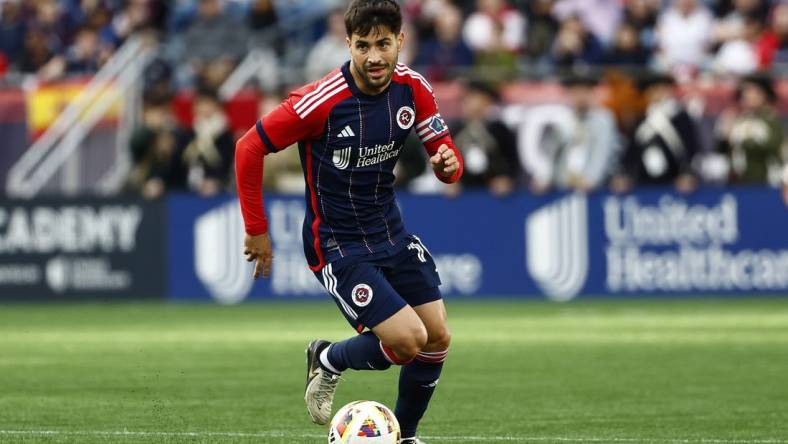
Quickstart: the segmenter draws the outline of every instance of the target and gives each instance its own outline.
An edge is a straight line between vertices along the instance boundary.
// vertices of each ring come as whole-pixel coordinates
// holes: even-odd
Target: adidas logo
[[[348,125],[338,134],[338,138],[350,137],[355,135],[354,133],[349,125]]]

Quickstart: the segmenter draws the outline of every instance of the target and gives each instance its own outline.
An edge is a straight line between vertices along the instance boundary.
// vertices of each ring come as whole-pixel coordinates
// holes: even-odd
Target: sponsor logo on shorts
[[[353,288],[351,293],[354,304],[360,307],[364,307],[368,305],[371,301],[373,296],[373,292],[372,288],[368,285],[363,283],[357,285]]]
[[[396,118],[397,123],[400,128],[406,130],[411,128],[415,120],[415,113],[413,109],[407,106],[403,106],[397,111]]]

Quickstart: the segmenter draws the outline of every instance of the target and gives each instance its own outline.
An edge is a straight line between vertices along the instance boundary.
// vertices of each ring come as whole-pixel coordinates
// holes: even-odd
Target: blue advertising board
[[[89,299],[105,301],[163,298],[167,276],[164,254],[165,244],[163,225],[164,203],[128,197],[101,198],[95,197],[65,198],[48,197],[31,200],[0,199],[0,301],[52,301],[65,302]]]
[[[556,300],[601,296],[748,295],[759,293],[788,294],[788,211],[777,190],[763,187],[745,188],[707,188],[685,195],[661,188],[644,189],[632,194],[616,195],[604,193],[531,195],[522,193],[498,199],[485,193],[467,193],[456,198],[400,194],[398,200],[408,230],[422,238],[438,265],[444,295],[478,297],[495,296],[545,298]],[[275,259],[270,280],[251,281],[251,265],[242,260],[243,228],[238,201],[231,196],[207,200],[190,196],[171,196],[168,203],[169,275],[168,294],[172,300],[214,300],[229,304],[248,299],[291,299],[323,297],[324,290],[305,263],[301,238],[301,226],[305,209],[304,197],[267,195],[266,204]]]

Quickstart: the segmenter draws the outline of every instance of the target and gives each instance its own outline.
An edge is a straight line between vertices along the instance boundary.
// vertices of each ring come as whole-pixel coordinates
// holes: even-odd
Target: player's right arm
[[[275,109],[263,117],[236,142],[235,163],[237,189],[245,227],[244,253],[248,262],[256,261],[253,276],[256,280],[261,274],[267,278],[270,274],[272,255],[271,241],[268,235],[268,222],[265,215],[262,192],[264,156],[281,150],[298,141],[311,139],[319,135],[322,125],[317,118],[303,119],[296,113],[294,106],[303,96],[305,88],[293,93]]]

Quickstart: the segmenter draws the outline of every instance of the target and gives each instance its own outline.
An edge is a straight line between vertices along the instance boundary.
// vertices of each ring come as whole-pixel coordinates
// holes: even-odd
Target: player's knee
[[[412,361],[425,346],[428,340],[428,334],[423,324],[419,323],[408,328],[391,346],[398,358],[402,361]]]
[[[447,327],[445,327],[433,333],[429,337],[428,342],[423,351],[441,351],[448,350],[451,342],[451,333]]]

